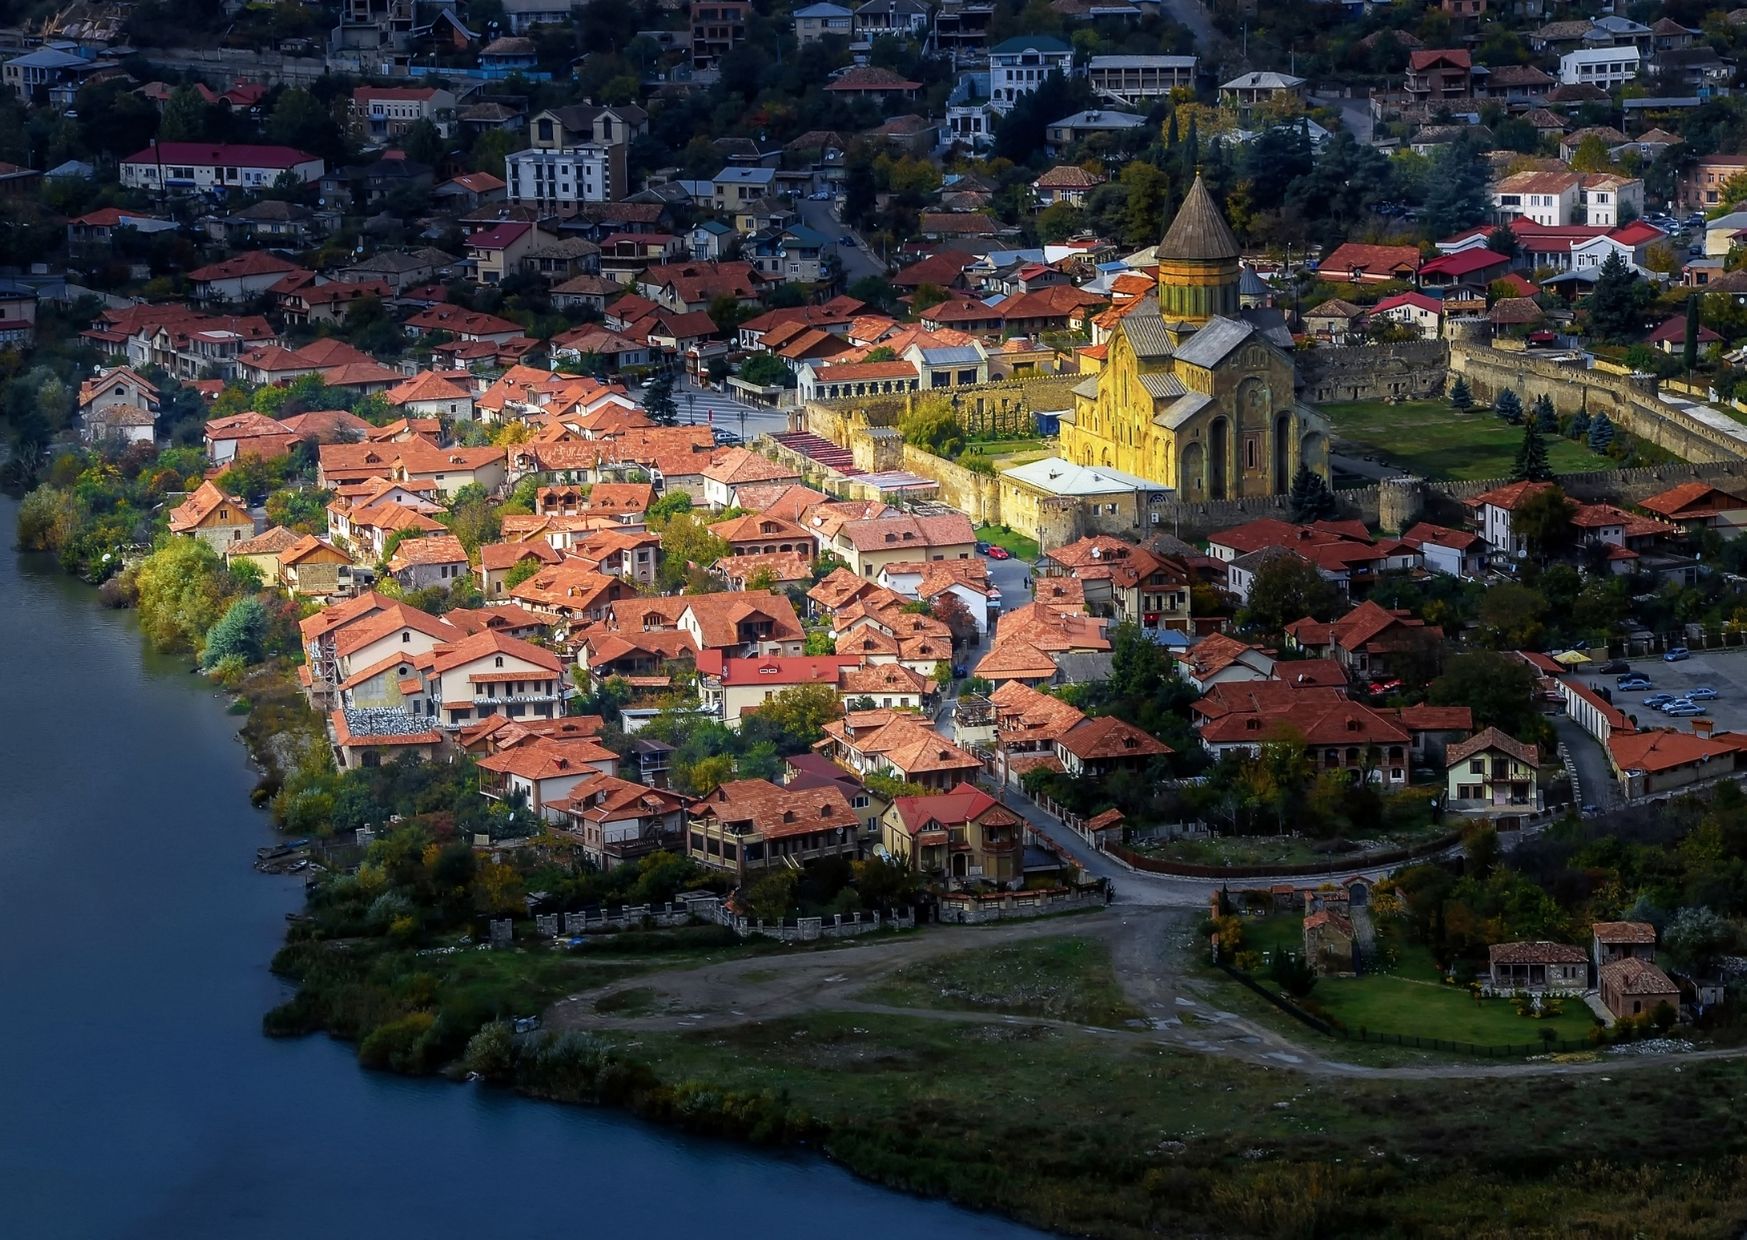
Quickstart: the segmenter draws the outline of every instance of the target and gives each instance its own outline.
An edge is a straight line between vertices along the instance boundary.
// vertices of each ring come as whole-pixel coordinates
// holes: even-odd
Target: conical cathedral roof
[[[1239,244],[1199,174],[1155,251],[1159,259],[1171,260],[1210,261],[1236,259],[1240,253]]]

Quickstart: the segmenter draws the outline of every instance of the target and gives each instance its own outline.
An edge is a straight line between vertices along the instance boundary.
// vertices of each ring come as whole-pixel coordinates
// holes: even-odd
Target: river
[[[147,654],[130,613],[102,610],[90,589],[59,574],[52,562],[11,552],[17,503],[0,499],[0,680],[14,691],[0,755],[0,1235],[22,1239],[412,1237],[623,1233],[644,1238],[696,1234],[777,1240],[823,1236],[1017,1237],[1037,1234],[1000,1220],[882,1190],[813,1157],[788,1157],[680,1136],[613,1113],[544,1104],[476,1087],[362,1071],[350,1046],[319,1037],[283,1042],[261,1036],[260,1016],[287,992],[265,969],[302,894],[299,880],[258,876],[248,864],[271,830],[246,799],[254,777],[219,698],[184,663]]]

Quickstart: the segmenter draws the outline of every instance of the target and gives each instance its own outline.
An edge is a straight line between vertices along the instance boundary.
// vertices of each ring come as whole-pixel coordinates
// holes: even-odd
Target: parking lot
[[[1621,692],[1615,688],[1616,675],[1586,675],[1580,672],[1578,678],[1592,687],[1610,690],[1615,704],[1629,716],[1635,716],[1641,727],[1666,726],[1683,728],[1691,719],[1665,717],[1657,710],[1643,706],[1643,698],[1664,692],[1679,696],[1698,686],[1709,686],[1719,694],[1716,700],[1698,703],[1706,708],[1707,714],[1697,717],[1714,720],[1716,730],[1747,731],[1747,650],[1720,650],[1694,653],[1688,659],[1668,664],[1658,656],[1630,659],[1631,669],[1650,678],[1652,688]]]

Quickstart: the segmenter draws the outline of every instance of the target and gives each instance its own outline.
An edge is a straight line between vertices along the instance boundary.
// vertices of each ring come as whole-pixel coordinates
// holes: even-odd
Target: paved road
[[[1330,453],[1330,466],[1335,470],[1375,480],[1406,476],[1405,471],[1390,465],[1345,455]]]
[[[844,235],[857,236],[837,217],[835,201],[825,202],[802,199],[798,204],[798,212],[805,224],[835,241]],[[854,248],[839,244],[837,252],[844,271],[846,285],[866,276],[885,276],[887,272],[877,255],[870,254],[863,240],[858,236]]]
[[[725,393],[692,383],[689,379],[682,379],[675,384],[673,392],[680,424],[708,424],[742,434],[749,444],[762,434],[786,431],[789,427],[789,411],[746,404]]]
[[[1339,113],[1342,124],[1360,143],[1371,144],[1374,134],[1374,123],[1371,113],[1368,99],[1333,96],[1311,96],[1313,102],[1323,107],[1334,109]]]
[[[1618,799],[1616,782],[1608,759],[1600,744],[1568,716],[1561,715],[1553,719],[1554,730],[1570,755],[1577,774],[1579,803],[1596,805],[1606,812]]]

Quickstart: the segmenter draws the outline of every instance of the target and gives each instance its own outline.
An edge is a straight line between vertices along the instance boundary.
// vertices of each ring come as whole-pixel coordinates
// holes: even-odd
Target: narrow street
[[[1552,721],[1557,737],[1565,746],[1575,768],[1578,786],[1576,795],[1580,805],[1594,805],[1605,812],[1615,804],[1617,784],[1607,756],[1599,744],[1573,720],[1561,714]]]
[[[855,236],[856,244],[852,247],[838,243],[837,252],[843,269],[845,286],[867,276],[886,276],[886,269],[877,256],[869,253],[865,241],[845,226],[837,216],[835,202],[802,199],[796,204],[803,223],[837,243],[842,236]]]

